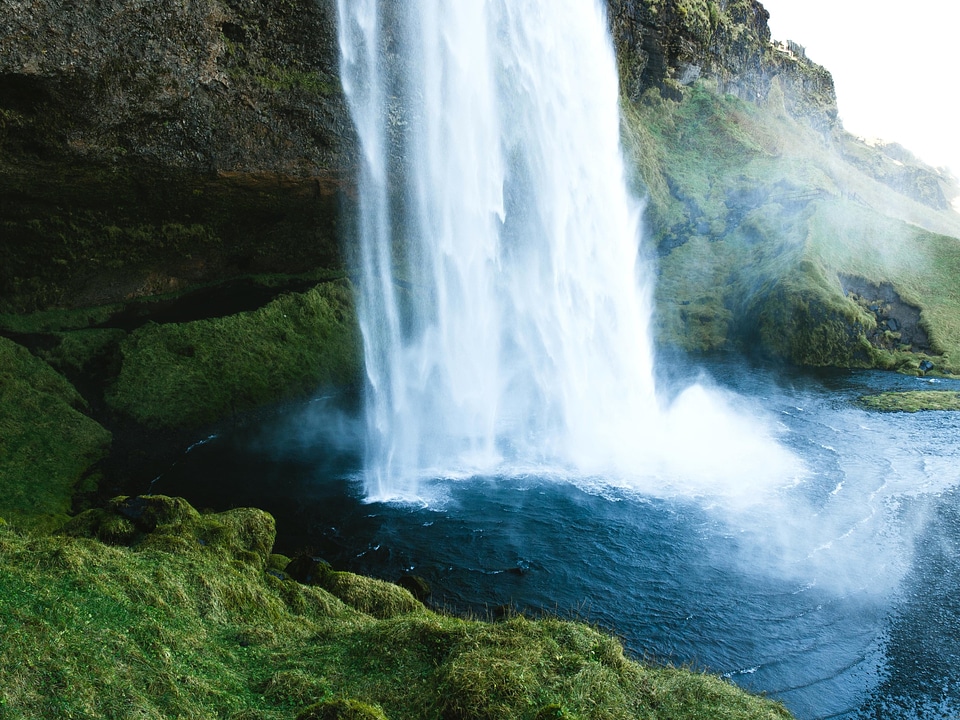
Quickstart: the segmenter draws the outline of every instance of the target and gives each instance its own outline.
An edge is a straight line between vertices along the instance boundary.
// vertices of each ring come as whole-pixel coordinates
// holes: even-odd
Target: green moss
[[[32,537],[0,525],[0,708],[9,716],[29,720],[53,717],[115,717],[134,707],[141,718],[196,717],[266,718],[321,717],[458,718],[724,718],[748,720],[789,717],[780,705],[752,696],[715,677],[666,668],[645,667],[627,658],[617,641],[585,625],[550,619],[532,621],[519,616],[494,625],[430,612],[420,604],[380,619],[343,603],[322,588],[302,585],[264,571],[273,524],[268,515],[249,509],[203,516],[181,500],[155,496],[115,499],[105,508],[80,516],[58,536]],[[350,579],[354,606],[364,589],[378,595],[387,583]],[[117,544],[106,545],[97,539],[107,527]]]
[[[759,341],[766,351],[799,365],[818,366],[875,367],[875,351],[866,338],[864,327],[870,321],[855,303],[845,298],[836,276],[831,280],[829,272],[813,259],[800,259],[789,277],[779,281],[770,292],[760,295],[753,309],[756,319],[755,325]]]
[[[61,371],[81,372],[93,361],[106,355],[115,348],[126,335],[125,331],[118,329],[90,329],[67,332],[53,333],[52,337],[58,341],[57,345],[49,350],[43,352],[44,359],[54,367]]]
[[[324,96],[336,95],[339,91],[339,83],[319,72],[313,71],[302,71],[288,68],[284,68],[271,64],[265,74],[255,76],[256,82],[263,88],[279,92],[288,92],[292,90],[298,90],[310,94]]]
[[[20,524],[35,527],[54,527],[63,521],[70,509],[73,494],[94,465],[105,455],[111,441],[110,433],[81,412],[84,402],[74,388],[60,375],[25,349],[0,337],[0,514]]]
[[[268,569],[280,572],[284,571],[291,561],[290,557],[281,554],[275,553],[269,556],[267,565]]]
[[[121,345],[122,365],[118,378],[105,397],[111,406],[151,426],[193,426],[279,399],[317,390],[320,386],[347,387],[356,382],[359,372],[359,348],[350,290],[345,283],[325,283],[306,293],[283,295],[257,311],[182,324],[148,325],[137,330]]]
[[[905,391],[903,392],[890,392],[864,396],[860,400],[861,404],[870,409],[888,412],[950,411],[960,411],[960,393],[951,391]]]

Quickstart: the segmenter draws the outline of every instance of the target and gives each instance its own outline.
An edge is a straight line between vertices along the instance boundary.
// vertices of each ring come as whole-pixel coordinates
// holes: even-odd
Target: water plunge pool
[[[941,718],[960,712],[960,443],[960,413],[881,414],[861,409],[854,401],[864,393],[927,387],[926,380],[883,373],[838,371],[813,375],[749,368],[734,360],[709,363],[708,376],[752,404],[759,401],[785,446],[801,457],[807,470],[801,481],[758,494],[648,493],[599,478],[562,478],[527,475],[422,481],[425,503],[365,503],[360,475],[362,423],[337,412],[334,399],[320,398],[198,443],[150,485],[150,492],[184,496],[197,506],[216,509],[252,505],[271,511],[278,520],[278,550],[290,554],[305,550],[323,557],[338,568],[394,580],[408,572],[422,576],[433,586],[432,605],[494,616],[508,609],[582,619],[615,632],[635,656],[722,673],[742,687],[781,699],[798,718]],[[936,389],[960,389],[960,382],[937,381]]]

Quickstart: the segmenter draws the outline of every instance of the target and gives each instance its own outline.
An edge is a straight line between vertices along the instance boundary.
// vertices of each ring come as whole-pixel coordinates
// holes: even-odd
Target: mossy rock
[[[267,560],[266,570],[278,573],[284,573],[291,560],[290,558],[284,555],[276,553],[271,553]]]
[[[407,590],[389,582],[355,574],[333,570],[319,574],[314,583],[356,610],[380,619],[392,618],[401,615],[424,611],[425,607]]]
[[[423,601],[432,594],[432,590],[430,584],[423,578],[417,575],[408,574],[404,574],[397,580],[397,585],[407,590],[419,601]]]
[[[27,527],[53,529],[67,519],[74,493],[96,480],[93,470],[97,462],[105,456],[111,442],[111,434],[84,413],[85,402],[69,382],[44,362],[16,343],[0,337],[0,512],[12,521]]]
[[[871,169],[897,161],[919,176],[935,177],[946,187],[957,183],[907,158],[884,159],[884,149],[870,147],[837,129],[826,143],[823,132],[783,110],[786,105],[796,110],[803,91],[794,81],[781,86],[782,72],[770,91],[780,96],[780,110],[747,102],[720,91],[715,82],[699,81],[668,98],[653,90],[623,103],[624,148],[638,178],[639,194],[647,198],[646,216],[651,229],[650,250],[657,252],[655,339],[663,345],[694,352],[736,349],[761,352],[799,365],[885,368],[913,372],[926,355],[935,356],[940,370],[954,372],[952,357],[960,357],[960,297],[955,290],[960,258],[960,218],[954,213],[919,203],[912,193],[900,194]],[[921,312],[920,324],[930,343],[901,343],[845,298],[840,277],[857,276],[877,285],[889,284]],[[812,70],[811,83],[821,82],[816,67],[801,63],[796,68]],[[689,18],[702,14],[686,4]],[[736,3],[745,13],[750,3]]]
[[[61,528],[60,533],[67,536],[95,538],[107,544],[128,546],[140,550],[154,550],[183,554],[199,550],[219,554],[236,561],[262,569],[267,566],[276,533],[274,519],[268,513],[252,508],[240,508],[216,514],[202,515],[181,498],[153,495],[113,498],[105,508],[88,510],[74,517]]]
[[[757,308],[759,348],[762,352],[798,365],[867,368],[876,366],[874,349],[867,340],[862,324],[852,307],[840,309],[827,303],[826,296],[780,287],[759,304]]]
[[[292,579],[303,584],[316,585],[320,584],[323,577],[333,569],[329,563],[320,558],[309,555],[299,555],[286,563],[282,569]]]
[[[380,708],[354,699],[341,699],[318,703],[307,708],[297,715],[297,720],[387,720],[387,717]]]
[[[887,392],[860,397],[860,404],[869,409],[887,412],[953,411],[960,411],[960,393],[953,391],[928,391]]]
[[[363,613],[382,619],[424,610],[424,606],[408,589],[392,583],[351,573],[333,570],[329,563],[319,558],[308,555],[300,555],[287,564],[284,571],[288,576],[298,582],[322,588],[346,604]]]

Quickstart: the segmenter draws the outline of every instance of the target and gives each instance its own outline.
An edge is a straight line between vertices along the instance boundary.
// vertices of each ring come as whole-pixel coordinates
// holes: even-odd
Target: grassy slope
[[[681,103],[665,100],[652,90],[638,104],[627,104],[624,112],[626,145],[649,197],[648,216],[660,254],[656,318],[659,341],[689,350],[709,350],[741,344],[758,344],[763,351],[803,364],[915,368],[921,357],[871,347],[862,333],[877,321],[842,294],[840,274],[892,283],[905,301],[918,305],[941,370],[960,371],[960,293],[955,282],[960,265],[960,215],[933,210],[890,189],[846,160],[853,150],[866,155],[874,151],[845,136],[827,137],[787,116],[773,91],[768,105],[760,107],[718,94],[702,83],[686,89]]]
[[[270,567],[286,560],[269,554],[275,530],[271,516],[246,509],[202,516],[181,500],[155,497],[114,500],[108,508],[79,515],[58,537],[31,537],[0,526],[0,716],[21,718],[168,717],[292,718],[310,703],[349,698],[380,707],[391,718],[737,718],[788,718],[781,706],[747,694],[716,677],[673,669],[644,667],[626,658],[618,642],[584,625],[549,619],[534,621],[519,616],[496,625],[451,617],[427,610],[405,590],[384,582],[329,570],[320,581],[326,589],[298,584]]]
[[[70,510],[72,495],[85,474],[106,452],[111,440],[110,433],[80,411],[84,404],[78,393],[62,376],[22,347],[0,337],[0,516],[34,527],[56,526],[65,519]]]

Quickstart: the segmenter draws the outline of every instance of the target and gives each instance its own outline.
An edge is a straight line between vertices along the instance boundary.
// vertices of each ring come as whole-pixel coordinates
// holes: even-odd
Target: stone
[[[404,574],[398,580],[396,584],[407,590],[418,600],[422,601],[432,594],[432,590],[428,582],[419,576],[410,574]]]
[[[324,575],[332,571],[331,564],[318,557],[307,555],[299,555],[289,562],[284,570],[291,578],[303,584],[314,585],[319,584]]]

